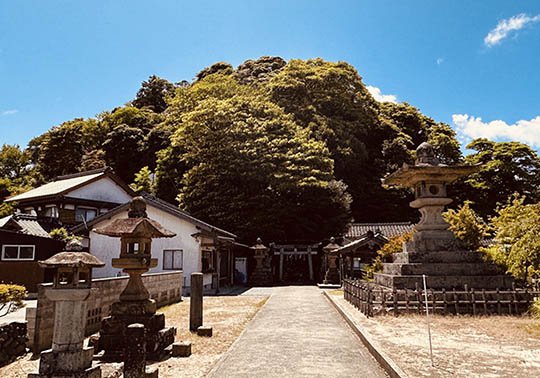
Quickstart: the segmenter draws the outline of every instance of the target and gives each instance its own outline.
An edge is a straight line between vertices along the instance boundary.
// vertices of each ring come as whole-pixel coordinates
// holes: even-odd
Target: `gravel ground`
[[[469,316],[430,316],[434,361],[435,366],[431,367],[426,317],[421,315],[379,316],[368,319],[355,308],[344,300],[341,292],[335,291],[330,293],[334,301],[351,317],[360,328],[366,330],[390,357],[411,377],[540,377],[540,321],[526,317],[508,316],[475,317]]]
[[[205,377],[211,369],[239,336],[247,324],[264,304],[268,298],[263,296],[218,296],[216,297],[205,297],[203,302],[204,312],[204,325],[213,326],[213,338],[203,338],[189,332],[189,298],[186,298],[183,302],[162,308],[158,311],[165,313],[167,325],[177,327],[177,341],[192,341],[192,355],[188,358],[172,358],[152,364],[159,367],[159,378],[176,377]],[[40,359],[33,358],[30,353],[8,365],[0,368],[0,378],[26,378],[28,373],[37,372]],[[103,364],[104,377],[114,375],[114,370],[112,364]]]

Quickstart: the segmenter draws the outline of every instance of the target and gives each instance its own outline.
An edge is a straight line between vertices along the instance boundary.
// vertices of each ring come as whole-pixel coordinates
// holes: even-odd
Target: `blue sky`
[[[231,1],[22,1],[0,0],[0,143],[15,143],[25,146],[28,141],[53,126],[75,117],[89,117],[123,104],[133,98],[142,81],[155,74],[173,81],[191,80],[199,70],[217,61],[227,61],[236,66],[245,60],[267,55],[278,55],[287,59],[320,57],[331,61],[344,60],[355,66],[368,86],[383,100],[406,101],[418,107],[426,114],[455,127],[462,141],[481,136],[497,140],[517,139],[540,148],[540,2],[532,1],[300,1]]]

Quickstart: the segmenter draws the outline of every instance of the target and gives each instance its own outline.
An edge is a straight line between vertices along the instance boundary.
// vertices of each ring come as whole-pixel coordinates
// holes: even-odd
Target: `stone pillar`
[[[130,339],[130,344],[125,346],[124,357],[124,368],[123,372],[125,378],[145,378],[146,368],[146,340],[145,336],[146,334],[144,324],[135,323],[128,326],[126,332],[126,336]]]
[[[191,274],[190,304],[190,331],[196,332],[198,328],[203,325],[203,273],[196,272]]]

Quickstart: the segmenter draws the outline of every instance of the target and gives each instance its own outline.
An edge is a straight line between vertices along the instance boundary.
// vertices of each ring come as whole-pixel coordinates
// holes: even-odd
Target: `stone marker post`
[[[92,367],[93,353],[93,347],[83,347],[87,315],[87,306],[86,301],[91,293],[91,268],[105,265],[94,256],[85,252],[69,252],[59,253],[44,261],[38,262],[42,267],[54,269],[54,278],[53,286],[46,293],[48,299],[55,302],[55,315],[52,348],[41,353],[38,374],[31,373],[27,376],[31,378],[74,377],[83,378],[101,378],[101,371],[99,366]]]
[[[124,368],[123,372],[125,378],[145,378],[146,374],[146,340],[145,336],[146,334],[144,325],[139,323],[135,323],[128,326],[126,331],[126,335],[130,340],[130,345],[125,345],[124,360]]]
[[[195,272],[191,274],[190,306],[190,331],[195,332],[197,331],[198,327],[202,326],[203,322],[203,274],[201,273]]]

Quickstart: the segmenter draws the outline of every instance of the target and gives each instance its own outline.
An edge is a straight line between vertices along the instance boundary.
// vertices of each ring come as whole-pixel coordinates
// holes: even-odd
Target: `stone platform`
[[[414,289],[423,287],[423,279],[422,275],[426,275],[426,286],[431,289],[462,289],[466,287],[480,289],[511,289],[514,282],[512,278],[506,275],[500,267],[483,259],[483,255],[478,252],[459,250],[451,250],[447,251],[432,251],[420,253],[408,252],[397,253],[393,255],[393,262],[383,264],[383,271],[374,275],[374,282],[380,286],[399,289]]]

